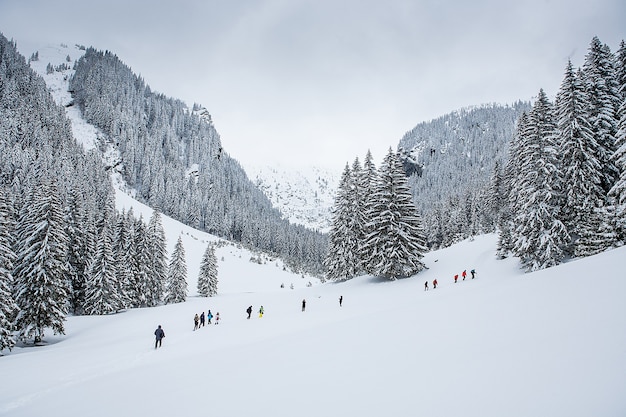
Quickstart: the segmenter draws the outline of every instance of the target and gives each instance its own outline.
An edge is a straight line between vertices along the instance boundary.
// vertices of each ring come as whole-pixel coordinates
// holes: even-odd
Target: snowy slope
[[[489,234],[425,256],[429,269],[416,277],[389,283],[365,276],[340,284],[326,284],[288,290],[275,285],[289,278],[277,267],[261,267],[253,272],[245,258],[238,259],[236,252],[219,262],[220,295],[209,299],[191,297],[186,303],[129,311],[112,316],[67,318],[67,336],[47,336],[48,347],[20,347],[0,359],[0,414],[14,417],[40,415],[263,416],[494,416],[626,416],[626,306],[623,300],[626,282],[621,275],[626,247],[532,274],[521,274],[515,260],[497,261],[493,255],[497,238]],[[206,309],[221,313],[222,323],[193,332],[192,315]],[[465,268],[477,268],[477,278],[453,283],[452,276]],[[159,323],[166,331],[163,347],[155,351],[152,333]],[[246,320],[246,306],[265,306],[265,317]],[[439,279],[439,289],[424,291],[424,280]],[[200,256],[202,241],[188,248],[193,257]],[[302,298],[307,300],[305,313],[300,309]],[[167,219],[166,229],[179,227]],[[343,307],[339,307],[338,296],[344,295]],[[232,250],[223,248],[218,259]]]
[[[302,165],[296,168],[277,165],[269,166],[257,166],[249,165],[244,167],[248,176],[265,194],[276,208],[282,212],[284,217],[293,223],[302,225],[314,230],[318,230],[322,232],[327,232],[331,229],[332,215],[332,210],[341,174],[342,166],[335,171],[325,168]]]

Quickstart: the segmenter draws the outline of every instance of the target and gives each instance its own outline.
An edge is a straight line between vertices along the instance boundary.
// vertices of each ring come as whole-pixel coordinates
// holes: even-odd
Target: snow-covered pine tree
[[[85,313],[91,315],[100,315],[113,313],[123,309],[122,297],[120,295],[120,286],[117,279],[117,272],[115,259],[113,251],[113,233],[112,226],[109,219],[106,219],[101,230],[97,245],[96,253],[90,265],[85,301]]]
[[[134,285],[135,303],[139,306],[154,306],[151,299],[147,296],[152,293],[150,276],[151,271],[149,264],[151,258],[148,251],[146,226],[143,220],[143,216],[140,214],[139,219],[134,220],[134,238],[133,245],[135,250],[132,269],[134,280]]]
[[[609,193],[612,202],[615,219],[615,227],[618,237],[622,244],[626,244],[626,44],[622,39],[619,49],[616,54],[616,66],[618,85],[619,83],[622,101],[618,111],[618,127],[615,145],[616,150],[612,157],[618,171],[618,178]]]
[[[528,114],[524,112],[517,121],[516,132],[510,143],[508,157],[504,170],[504,174],[502,192],[502,198],[504,206],[500,216],[499,225],[498,244],[496,254],[499,259],[507,258],[511,254],[514,245],[513,236],[513,231],[515,227],[513,220],[513,213],[518,212],[517,191],[517,176],[520,171],[519,163],[521,150],[524,144],[524,134],[528,120]]]
[[[154,210],[148,223],[147,234],[147,241],[148,253],[150,257],[149,264],[150,272],[148,277],[152,283],[148,287],[150,291],[147,295],[148,299],[148,304],[151,306],[157,305],[162,299],[166,280],[167,268],[167,255],[165,233],[162,224],[160,211]]]
[[[67,280],[67,237],[63,225],[63,212],[57,188],[48,175],[40,175],[41,182],[32,193],[32,197],[20,214],[16,235],[17,247],[14,273],[15,285],[15,301],[19,309],[15,322],[21,340],[34,339],[35,343],[41,342],[46,328],[51,328],[55,334],[64,334],[64,322],[69,302],[69,286]]]
[[[567,184],[561,217],[575,243],[581,234],[586,220],[591,214],[594,208],[600,206],[603,199],[602,178],[602,164],[597,156],[602,153],[589,123],[589,102],[580,73],[575,73],[572,64],[568,62],[563,80],[557,95],[555,106],[557,134],[560,149],[563,183]]]
[[[87,216],[83,202],[84,198],[81,197],[76,189],[72,189],[69,196],[69,199],[65,214],[65,227],[68,238],[68,274],[71,285],[71,296],[70,300],[72,311],[76,314],[82,314],[84,310],[84,306],[86,285],[86,278],[85,274],[87,270],[89,257],[93,254],[88,252],[87,237],[86,238],[87,224]]]
[[[350,217],[350,228],[354,236],[355,245],[354,249],[356,256],[355,275],[361,275],[365,270],[365,244],[367,233],[367,222],[368,222],[366,209],[369,198],[369,180],[357,157],[353,162],[351,170],[351,190],[350,194],[352,213]]]
[[[200,296],[207,297],[211,297],[217,294],[218,277],[217,268],[217,259],[215,253],[215,247],[211,244],[209,244],[204,252],[199,271],[197,287],[198,293]]]
[[[351,229],[352,222],[351,217],[353,215],[352,174],[349,166],[347,163],[341,177],[333,209],[333,218],[331,230],[329,234],[329,240],[328,253],[324,263],[326,268],[326,275],[327,279],[338,281],[348,280],[356,276],[359,264],[358,241],[356,240],[355,231]]]
[[[625,97],[619,110],[620,119],[618,126],[618,131],[616,137],[616,150],[612,158],[619,172],[619,176],[615,184],[610,191],[609,195],[613,200],[616,223],[616,227],[619,238],[622,242],[626,243],[626,97]],[[626,83],[623,88],[626,96]]]
[[[13,217],[13,212],[10,201],[8,197],[8,191],[2,186],[0,186],[0,352],[5,349],[11,350],[15,344],[15,339],[13,336],[14,327],[13,322],[17,310],[17,306],[13,298],[12,292],[13,282],[13,267],[16,256],[13,250],[13,243],[12,236],[14,232],[15,223]]]
[[[361,208],[364,218],[363,234],[363,241],[360,246],[360,252],[359,257],[361,261],[361,267],[365,273],[372,273],[368,270],[369,264],[368,260],[371,258],[372,254],[368,252],[370,248],[366,245],[367,238],[373,231],[373,224],[370,217],[372,213],[371,205],[372,203],[371,197],[374,193],[378,178],[378,174],[377,169],[373,161],[373,157],[370,150],[368,148],[365,158],[362,171],[362,183],[364,199]]]
[[[564,248],[570,238],[565,227],[559,218],[562,189],[562,184],[559,172],[559,156],[555,136],[556,126],[553,120],[552,107],[544,91],[540,90],[538,97],[529,115],[524,132],[523,146],[520,150],[520,171],[517,175],[519,210],[514,213],[514,253],[519,257],[523,267],[528,271],[535,271],[560,264],[564,258]]]
[[[166,304],[184,302],[186,299],[188,290],[187,277],[187,270],[185,256],[185,251],[183,246],[181,237],[179,236],[173,252],[167,273],[166,283],[166,293],[164,301]]]
[[[421,219],[413,202],[411,193],[403,167],[398,154],[390,148],[380,167],[378,180],[375,191],[372,197],[372,204],[370,216],[370,225],[373,230],[367,238],[368,253],[373,255],[368,261],[368,268],[374,275],[391,280],[411,276],[426,268],[421,259],[426,251],[425,242],[425,235]]]
[[[117,274],[117,279],[120,290],[120,298],[124,308],[130,308],[134,306],[134,294],[132,270],[134,250],[132,246],[132,237],[127,214],[124,209],[122,213],[118,213],[115,217],[115,223],[113,243],[113,255],[115,259]]]
[[[617,170],[611,158],[615,150],[615,140],[618,122],[617,115],[621,100],[614,64],[614,58],[607,45],[601,43],[595,36],[592,40],[582,68],[584,85],[589,101],[588,114],[592,132],[598,145],[596,157],[601,165],[602,186],[605,196],[614,184],[618,174]]]

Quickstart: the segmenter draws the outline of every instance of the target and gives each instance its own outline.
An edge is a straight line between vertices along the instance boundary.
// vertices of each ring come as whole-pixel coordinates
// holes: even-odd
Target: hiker
[[[426,281],[425,284],[425,291],[428,291],[429,289],[428,285],[428,281]]]
[[[470,272],[472,276],[472,279],[476,278],[475,277],[475,273],[476,273],[474,269],[473,268]]]
[[[249,306],[246,311],[248,315],[247,318],[248,319],[252,318],[251,317],[252,310],[252,306]]]
[[[215,318],[216,322],[215,320],[215,325],[218,325],[219,323],[220,317],[219,312],[217,312]]]
[[[155,345],[155,349],[157,349],[157,347],[161,347],[162,341],[162,340],[165,336],[164,330],[162,329],[161,325],[158,325],[158,327],[155,331],[154,333],[156,338]]]
[[[205,325],[205,314],[206,313],[202,312],[200,318],[200,324],[203,328]]]
[[[210,310],[210,308],[207,313],[207,319],[209,326],[211,323],[211,319],[212,321],[213,316]]]
[[[306,305],[306,301],[304,298],[302,301],[302,312],[306,311],[305,310]]]
[[[262,305],[259,310],[259,318],[262,318],[264,313],[264,309]]]
[[[467,274],[465,269],[462,273],[462,277],[464,281],[465,279]]]
[[[339,304],[341,308],[342,305],[343,298],[342,294],[339,298]]]
[[[194,331],[198,329],[199,327],[199,317],[197,313],[196,312],[194,319]]]
[[[436,289],[437,287],[438,282],[437,279],[434,279],[433,282],[433,288]]]
[[[454,283],[457,283],[458,278],[458,274],[454,275]]]

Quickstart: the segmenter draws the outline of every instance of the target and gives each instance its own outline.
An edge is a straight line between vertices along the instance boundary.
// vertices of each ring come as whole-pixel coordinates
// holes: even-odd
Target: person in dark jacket
[[[205,325],[205,315],[204,310],[201,314],[200,319],[200,324],[203,328]]]
[[[161,347],[162,341],[162,340],[165,336],[164,330],[162,329],[161,325],[158,325],[158,327],[155,331],[154,333],[156,338],[155,345],[155,349],[157,349],[157,347]]]
[[[339,298],[339,303],[340,307],[342,306],[343,298],[342,294]]]
[[[249,306],[246,311],[248,315],[247,318],[248,319],[252,318],[251,317],[251,315],[253,308],[252,310],[252,306]]]
[[[302,310],[304,313],[306,305],[306,301],[304,298],[302,301]]]

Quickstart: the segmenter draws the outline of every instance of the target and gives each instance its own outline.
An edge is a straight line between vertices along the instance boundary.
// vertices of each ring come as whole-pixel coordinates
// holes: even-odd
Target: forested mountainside
[[[458,110],[431,121],[421,123],[406,133],[399,143],[398,148],[403,158],[415,204],[421,212],[428,238],[428,245],[432,248],[444,247],[473,235],[494,230],[495,220],[486,209],[489,200],[487,190],[496,166],[502,167],[507,158],[508,146],[515,132],[516,121],[522,113],[530,110],[530,103],[518,102],[512,105],[487,105]]]
[[[219,135],[213,125],[208,111],[197,105],[191,110],[182,102],[151,91],[150,87],[114,54],[89,48],[84,55],[75,65],[75,73],[70,83],[70,89],[86,120],[101,129],[108,141],[101,146],[111,148],[118,153],[119,158],[114,167],[135,191],[137,199],[188,225],[243,244],[279,255],[296,270],[302,269],[311,272],[322,272],[321,264],[327,248],[326,236],[301,226],[293,225],[283,219],[264,194],[249,180],[239,163],[223,150]]]

